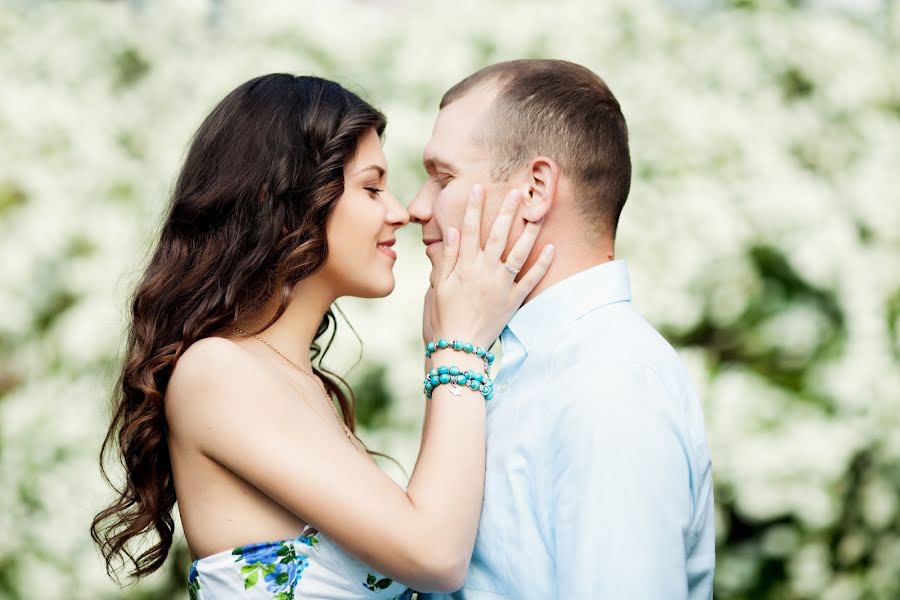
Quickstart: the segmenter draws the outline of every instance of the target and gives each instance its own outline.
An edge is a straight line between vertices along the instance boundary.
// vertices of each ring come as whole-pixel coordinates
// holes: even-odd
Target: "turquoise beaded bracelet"
[[[464,342],[457,340],[450,342],[443,338],[433,342],[427,342],[426,347],[425,354],[429,359],[433,353],[439,349],[451,348],[457,351],[462,351],[466,353],[473,353],[480,358],[484,358],[488,364],[492,364],[495,358],[493,353],[489,352],[480,346],[475,347],[473,344]]]
[[[430,399],[434,390],[441,385],[449,384],[451,393],[455,396],[461,395],[460,386],[465,386],[474,391],[479,391],[486,400],[492,400],[493,394],[492,381],[489,376],[469,370],[463,372],[458,367],[441,365],[440,367],[434,368],[428,373],[424,382],[424,392],[426,397]]]
[[[495,359],[494,354],[489,352],[482,347],[475,347],[470,343],[455,340],[448,342],[444,337],[434,342],[427,342],[426,347],[425,354],[429,359],[435,351],[450,348],[456,351],[460,351],[471,354],[473,353],[478,357],[482,359],[484,363],[484,378],[490,380],[491,365]]]

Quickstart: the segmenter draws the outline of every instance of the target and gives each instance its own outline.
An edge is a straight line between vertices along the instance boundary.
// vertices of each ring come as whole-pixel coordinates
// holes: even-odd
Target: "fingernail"
[[[447,239],[450,244],[452,244],[456,242],[458,234],[458,232],[455,228],[451,227],[448,231],[447,235]]]
[[[553,244],[548,244],[545,248],[545,252],[549,255],[551,255],[555,252],[555,248]]]
[[[510,199],[517,202],[520,198],[521,194],[518,189],[514,189],[510,191],[508,195]]]
[[[481,196],[483,192],[483,187],[479,184],[475,184],[472,191],[473,197],[477,198]]]

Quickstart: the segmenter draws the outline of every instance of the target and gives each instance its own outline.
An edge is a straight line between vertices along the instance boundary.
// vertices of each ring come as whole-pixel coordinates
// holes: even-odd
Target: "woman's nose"
[[[425,190],[425,185],[418,191],[413,199],[409,204],[407,208],[410,215],[411,220],[416,223],[423,225],[431,220],[432,214],[431,200]]]
[[[386,222],[392,225],[399,227],[406,225],[410,219],[410,215],[407,209],[391,194],[389,204],[388,210],[386,214]]]

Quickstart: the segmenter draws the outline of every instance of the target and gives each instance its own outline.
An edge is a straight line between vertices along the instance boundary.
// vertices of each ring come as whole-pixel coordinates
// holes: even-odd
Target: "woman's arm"
[[[328,536],[353,555],[389,577],[422,591],[451,591],[461,587],[473,546],[482,501],[484,474],[485,401],[480,393],[464,388],[456,397],[443,385],[434,390],[427,412],[423,442],[412,478],[405,493],[374,462],[354,448],[339,429],[317,426],[322,417],[261,366],[248,363],[245,352],[229,340],[210,338],[194,344],[180,359],[169,385],[178,405],[171,412],[177,433],[193,440],[201,451]],[[461,242],[446,244],[443,276],[435,295],[435,333],[489,344],[549,267],[550,255],[545,255],[519,283],[503,280],[499,258],[502,248],[473,249],[467,242],[481,238],[473,219],[480,221],[481,198],[470,199]],[[481,371],[484,363],[473,355],[445,350],[434,354],[435,364],[454,364],[463,370]],[[516,267],[525,262],[540,227],[529,224],[507,261]],[[516,201],[505,202],[495,226],[506,230],[495,241],[504,245]],[[487,304],[472,307],[475,297]],[[214,374],[234,374],[226,380]]]
[[[445,398],[445,393],[435,393],[430,401],[445,407],[440,416],[451,421],[445,425],[456,430],[462,438],[452,442],[469,448],[453,461],[453,452],[430,444],[432,469],[441,469],[446,479],[437,474],[442,514],[429,496],[416,501],[412,489],[406,492],[389,478],[370,458],[356,449],[339,429],[323,426],[322,416],[314,411],[318,398],[301,399],[284,381],[274,380],[264,366],[248,361],[246,350],[223,338],[208,338],[193,345],[181,358],[170,383],[169,418],[173,434],[192,441],[201,452],[336,541],[343,549],[388,576],[420,590],[448,591],[458,582],[461,558],[454,530],[467,516],[466,506],[473,487],[480,489],[483,472],[482,460],[474,460],[473,445],[483,454],[484,400],[471,391],[458,397]],[[409,485],[429,472],[417,470]]]

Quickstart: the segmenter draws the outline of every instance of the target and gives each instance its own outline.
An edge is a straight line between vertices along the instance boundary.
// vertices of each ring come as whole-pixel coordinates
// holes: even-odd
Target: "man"
[[[476,182],[485,186],[484,223],[492,223],[506,190],[513,186],[524,193],[507,252],[527,221],[545,221],[524,273],[547,242],[556,245],[556,255],[550,270],[501,334],[503,357],[488,407],[486,480],[482,518],[464,588],[454,594],[428,598],[680,600],[711,597],[714,566],[714,519],[712,477],[700,405],[676,352],[632,307],[626,265],[613,257],[616,226],[630,187],[630,162],[626,125],[616,99],[600,78],[582,66],[555,60],[522,60],[491,65],[447,91],[422,159],[429,177],[409,207],[411,218],[421,224],[430,260],[441,260],[441,243],[449,227],[460,227],[467,194]]]

